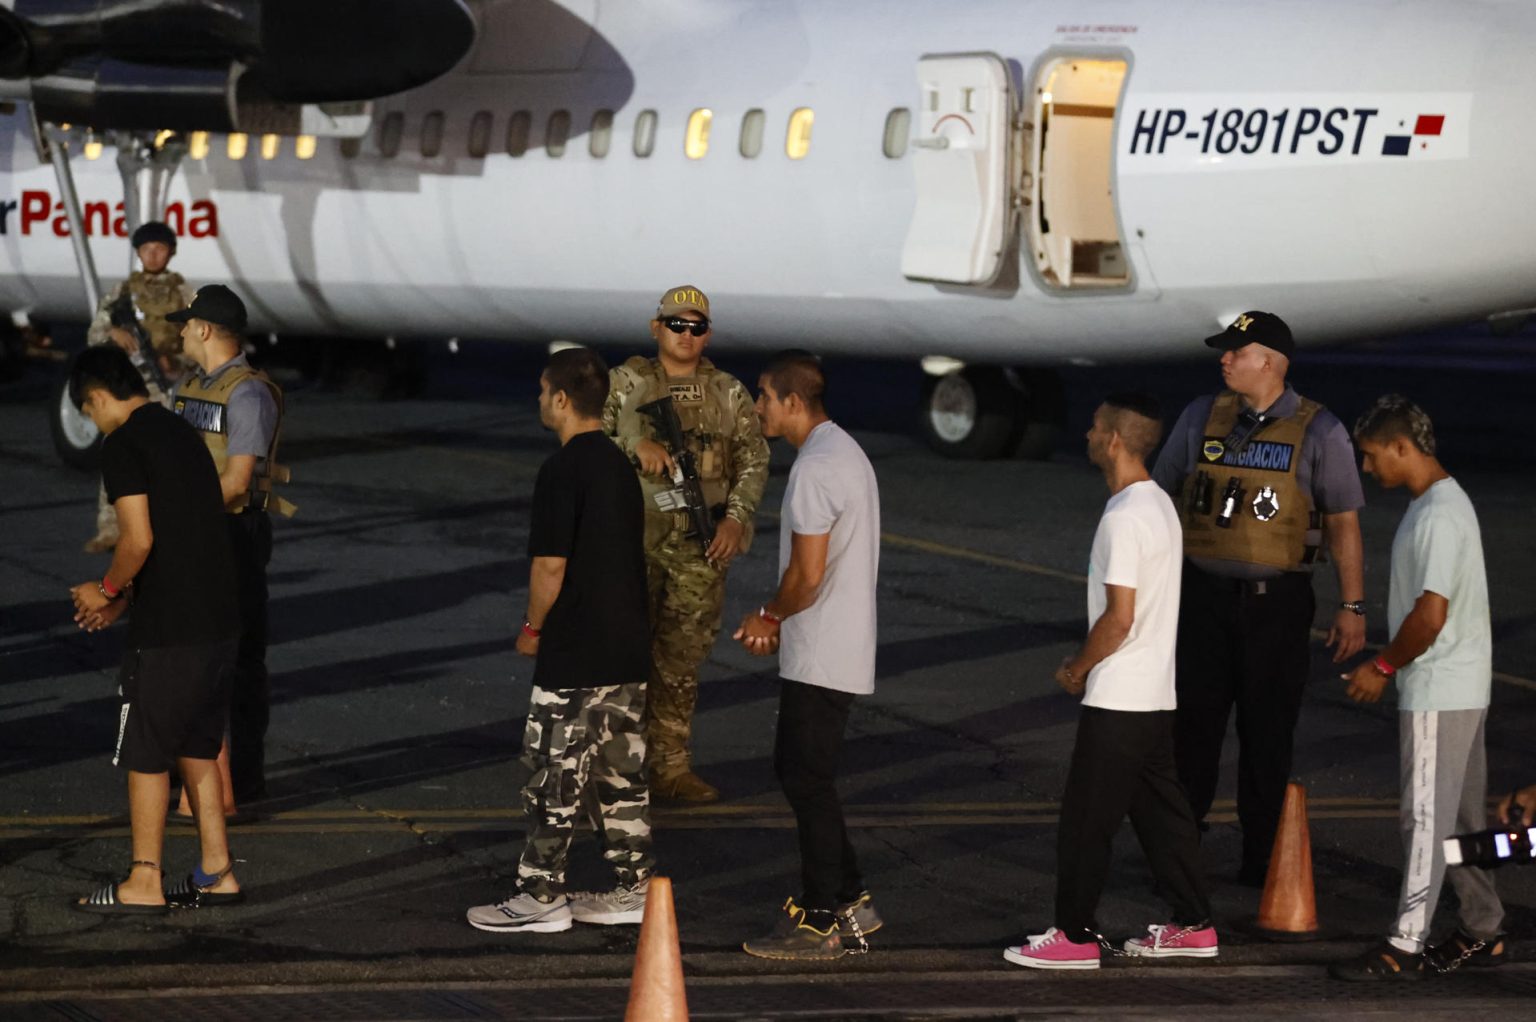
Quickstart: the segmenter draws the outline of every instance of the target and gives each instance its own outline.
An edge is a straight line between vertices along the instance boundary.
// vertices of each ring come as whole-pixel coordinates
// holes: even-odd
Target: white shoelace
[[[1028,941],[1030,949],[1036,949],[1046,945],[1053,943],[1062,936],[1060,931],[1056,927],[1051,927],[1042,934],[1029,936]]]

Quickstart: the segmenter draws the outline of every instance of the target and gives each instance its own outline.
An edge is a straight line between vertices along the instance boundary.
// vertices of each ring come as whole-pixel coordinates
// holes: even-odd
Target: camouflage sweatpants
[[[96,522],[97,536],[115,540],[119,535],[119,527],[114,506],[108,502],[103,483],[98,489],[98,504]],[[152,377],[145,375],[145,381],[149,391],[150,399],[168,409],[172,409],[173,395],[165,392],[160,388]]]
[[[531,774],[520,795],[530,828],[518,866],[519,889],[544,899],[563,892],[568,854],[576,821],[585,804],[597,805],[603,854],[622,886],[633,886],[648,877],[654,866],[649,809],[649,792],[645,778],[642,715],[646,692],[644,683],[589,688],[550,690],[533,687],[521,761]],[[591,782],[594,798],[584,803],[583,792]]]
[[[652,635],[652,672],[649,680],[646,722],[651,766],[665,777],[689,769],[692,722],[698,694],[698,669],[713,646],[720,627],[726,572],[710,565],[703,557],[697,540],[674,530],[663,543],[646,551]]]

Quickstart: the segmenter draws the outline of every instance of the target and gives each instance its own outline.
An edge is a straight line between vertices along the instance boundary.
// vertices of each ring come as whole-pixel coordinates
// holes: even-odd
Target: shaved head
[[[1126,392],[1108,395],[1103,402],[1106,427],[1120,436],[1127,452],[1143,461],[1155,450],[1162,436],[1163,424],[1161,408],[1156,399],[1147,394]]]

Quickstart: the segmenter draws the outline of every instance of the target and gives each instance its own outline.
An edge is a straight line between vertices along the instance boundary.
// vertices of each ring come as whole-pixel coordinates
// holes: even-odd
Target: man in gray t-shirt
[[[1437,460],[1432,422],[1422,409],[1396,394],[1381,397],[1361,418],[1354,432],[1367,469],[1385,488],[1406,487],[1413,498],[1393,540],[1388,604],[1391,639],[1381,653],[1344,675],[1349,697],[1359,702],[1376,702],[1395,680],[1398,691],[1401,787],[1400,810],[1406,864],[1395,922],[1385,942],[1354,959],[1334,963],[1329,971],[1334,978],[1356,981],[1393,980],[1430,971],[1444,972],[1468,959],[1476,965],[1498,964],[1503,958],[1503,910],[1490,875],[1476,866],[1462,866],[1449,873],[1458,897],[1460,928],[1434,948],[1425,946],[1446,873],[1443,839],[1457,833],[1481,830],[1486,826],[1486,761],[1484,733],[1491,686],[1492,638],[1486,575],[1478,521],[1468,496]]]
[[[1274,314],[1248,311],[1206,344],[1220,350],[1224,391],[1191,403],[1174,426],[1151,475],[1173,497],[1183,530],[1185,555],[1177,647],[1176,753],[1179,773],[1197,820],[1204,817],[1213,803],[1226,729],[1235,707],[1239,747],[1237,811],[1244,835],[1240,881],[1256,886],[1264,882],[1291,766],[1293,734],[1310,668],[1310,631],[1316,609],[1309,568],[1324,546],[1334,562],[1343,602],[1332,614],[1329,640],[1337,663],[1355,654],[1364,643],[1363,569],[1358,511],[1364,502],[1347,430],[1331,413],[1288,387],[1285,377],[1296,348],[1288,327]]]
[[[781,689],[774,759],[776,774],[796,817],[802,870],[800,895],[788,899],[771,932],[742,945],[750,955],[780,960],[822,960],[863,948],[864,936],[881,926],[848,838],[835,781],[847,720],[855,695],[874,692],[876,637],[876,590],[880,530],[878,489],[873,469],[857,443],[828,417],[823,402],[825,380],[818,360],[803,351],[777,355],[760,378],[757,408],[765,437],[783,437],[799,451],[785,493],[780,546],[781,579],[775,596],[743,620],[733,636],[757,656],[780,650]]]

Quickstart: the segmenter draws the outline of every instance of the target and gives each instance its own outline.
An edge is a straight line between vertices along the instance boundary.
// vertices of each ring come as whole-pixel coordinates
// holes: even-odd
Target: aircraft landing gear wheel
[[[49,408],[51,432],[55,449],[61,459],[71,467],[85,471],[95,470],[98,466],[101,441],[101,434],[93,422],[79,411],[70,399],[68,391],[68,374],[61,374],[51,393]]]
[[[1017,394],[1001,369],[995,367],[971,366],[945,375],[926,378],[920,426],[929,446],[943,456],[960,459],[988,459],[1001,457],[1010,453],[1017,439]]]

